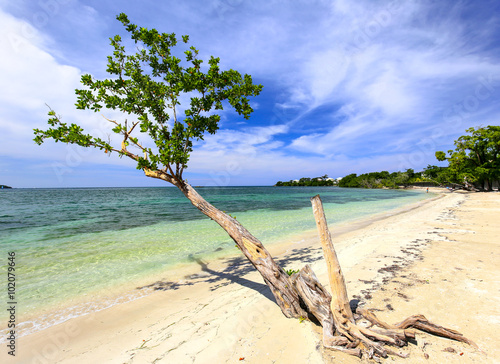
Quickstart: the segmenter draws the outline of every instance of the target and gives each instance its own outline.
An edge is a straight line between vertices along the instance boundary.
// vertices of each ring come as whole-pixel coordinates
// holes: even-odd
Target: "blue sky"
[[[211,55],[221,57],[221,67],[251,74],[255,82],[265,85],[262,94],[251,101],[256,111],[248,121],[229,111],[223,112],[220,132],[197,144],[185,176],[193,185],[270,185],[279,181],[327,174],[331,177],[382,170],[395,171],[410,168],[421,170],[429,164],[437,164],[433,152],[452,148],[454,140],[472,126],[500,125],[500,4],[496,1],[466,1],[396,0],[386,1],[256,0],[156,1],[0,0],[0,81],[0,183],[20,187],[159,186],[165,183],[144,177],[131,161],[106,156],[100,152],[48,141],[41,146],[34,145],[32,129],[46,127],[47,103],[69,122],[77,122],[98,133],[107,133],[108,124],[101,115],[74,110],[74,89],[79,87],[80,74],[89,73],[99,78],[105,77],[106,57],[111,51],[108,37],[125,33],[115,16],[124,11],[133,23],[164,32],[190,35],[190,42],[199,49],[204,60]],[[121,117],[112,112],[107,117]]]

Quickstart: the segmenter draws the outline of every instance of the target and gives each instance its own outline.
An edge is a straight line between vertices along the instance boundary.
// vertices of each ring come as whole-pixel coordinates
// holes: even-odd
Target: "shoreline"
[[[245,357],[246,362],[270,362],[278,357],[284,360],[289,355],[293,359],[301,358],[306,362],[323,362],[322,351],[314,350],[320,338],[315,327],[308,323],[298,324],[297,320],[286,319],[271,298],[267,288],[253,268],[239,256],[218,262],[201,262],[197,273],[189,278],[183,287],[171,285],[163,281],[154,282],[150,288],[156,290],[153,294],[134,301],[121,304],[102,311],[73,319],[39,332],[19,338],[19,359],[23,362],[73,362],[77,361],[124,362],[152,362],[159,357],[159,362],[190,362],[211,363],[237,360],[236,356]],[[412,264],[431,243],[426,240],[442,241],[439,232],[434,234],[432,217],[439,218],[446,209],[459,209],[468,195],[455,192],[420,201],[413,208],[367,222],[362,226],[351,227],[350,231],[332,231],[334,242],[345,275],[349,296],[364,301],[376,296],[392,277],[390,270],[379,272],[382,267],[405,263],[404,269]],[[269,249],[283,269],[296,269],[310,263],[321,282],[325,284],[326,272],[317,238],[306,237],[300,242]],[[390,230],[405,222],[414,224],[393,235]],[[385,240],[383,246],[369,244],[378,239]],[[465,336],[478,341],[465,330],[459,329]],[[276,348],[286,348],[287,354],[276,352]],[[432,222],[423,230],[430,217]]]
[[[56,305],[39,308],[36,312],[24,312],[18,317],[22,320],[17,325],[18,338],[45,330],[51,327],[93,312],[97,312],[111,308],[118,305],[137,300],[154,293],[157,289],[179,288],[191,284],[201,271],[200,265],[195,263],[197,254],[193,254],[193,260],[189,262],[181,262],[160,271],[145,275],[128,282],[98,290],[91,293],[73,297]],[[342,233],[357,229],[375,221],[428,201],[431,197],[419,201],[410,203],[394,209],[380,212],[359,218],[354,218],[333,224],[335,236]],[[309,241],[316,236],[316,228],[285,236],[270,242],[262,240],[266,247],[275,256],[285,253],[288,248],[305,241]],[[202,259],[223,270],[227,261],[241,257],[241,252],[235,248],[234,251],[215,251],[202,255]],[[0,343],[5,343],[6,337],[3,329]]]

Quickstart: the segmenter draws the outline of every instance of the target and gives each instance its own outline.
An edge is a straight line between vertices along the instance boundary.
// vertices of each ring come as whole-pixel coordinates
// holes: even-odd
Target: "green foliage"
[[[357,175],[358,174],[352,173],[354,174],[350,174],[342,178],[339,182],[339,187],[350,187],[354,188],[361,187],[360,181],[358,180]]]
[[[438,161],[442,161],[446,160],[446,155],[445,153],[441,151],[437,151],[435,154],[436,158]]]
[[[323,177],[307,178],[305,177],[301,178],[297,181],[292,180],[287,182],[278,181],[275,185],[276,186],[330,186],[334,186],[335,184],[333,180],[329,179],[327,175],[321,176]]]
[[[449,164],[446,176],[450,182],[463,184],[474,183],[481,187],[488,190],[492,190],[492,182],[500,179],[500,126],[486,126],[488,127],[470,128],[465,131],[471,135],[465,135],[460,137],[454,142],[455,146],[455,150],[448,150],[448,158],[445,153],[441,151],[436,152],[436,158],[441,161],[447,160]]]
[[[368,173],[360,175],[352,174],[346,176],[340,180],[339,187],[388,188],[396,188],[422,182],[429,182],[440,184],[454,183],[464,185],[473,183],[485,189],[491,189],[493,181],[498,181],[500,177],[500,126],[487,126],[489,127],[476,129],[472,128],[466,130],[470,135],[463,135],[455,141],[455,150],[448,151],[448,158],[445,152],[439,151],[435,154],[439,161],[448,160],[449,167],[441,167],[429,165],[421,172],[416,172],[412,169],[408,169],[404,172],[394,172],[390,174],[386,171]]]
[[[75,91],[77,96],[76,109],[99,111],[104,109],[120,111],[135,121],[131,122],[110,120],[113,132],[124,137],[121,146],[114,146],[109,142],[84,133],[79,125],[63,123],[53,110],[49,110],[48,130],[35,129],[35,142],[40,145],[46,139],[102,149],[107,153],[116,152],[136,160],[138,169],[162,170],[182,181],[182,171],[187,167],[194,140],[201,140],[206,133],[213,134],[219,129],[220,116],[216,112],[223,109],[224,104],[228,104],[239,114],[248,119],[252,111],[248,98],[260,94],[262,85],[254,85],[250,75],[242,75],[234,70],[220,71],[218,58],[210,57],[207,67],[198,57],[199,51],[193,46],[188,47],[189,37],[184,35],[179,40],[174,33],[160,33],[155,29],[150,30],[130,23],[128,17],[123,13],[117,16],[136,45],[131,53],[127,52],[120,35],[110,38],[114,53],[108,57],[107,70],[111,78],[98,80],[88,74],[81,77],[82,88]],[[134,154],[128,150],[130,145],[140,152]],[[144,141],[152,139],[153,145],[147,146]],[[174,56],[183,52],[184,60]],[[189,99],[189,104],[180,102]]]
[[[396,172],[390,173],[386,171],[366,173],[359,176],[355,173],[347,175],[338,181],[338,186],[346,188],[367,188],[371,189],[376,188],[385,188],[396,189],[400,186],[411,185],[412,183],[423,182],[435,182],[429,178],[422,172],[416,172],[412,169],[408,169],[404,172]],[[317,183],[318,178],[301,178],[298,182],[294,181],[286,182],[278,181],[275,186],[301,186],[334,185],[337,183],[333,181],[323,181],[322,184]]]
[[[451,183],[465,185],[473,183],[487,190],[491,190],[494,181],[500,181],[500,125],[476,128],[470,128],[466,130],[470,135],[463,135],[455,141],[455,150],[448,151],[448,158],[445,152],[439,150],[435,154],[438,161],[449,161],[449,167],[441,167],[429,165],[421,172],[416,172],[412,169],[408,169],[404,172],[395,172],[391,173],[387,171],[366,173],[358,176],[355,172],[344,177],[338,183],[338,187],[369,188],[397,188],[423,182],[429,182],[440,185]],[[313,185],[311,178],[302,178],[297,182],[278,182],[275,186],[292,186]]]
[[[446,167],[440,167],[433,165],[428,165],[424,170],[422,174],[426,177],[426,178],[438,183],[439,184],[445,184],[452,179],[450,176],[450,170]]]
[[[290,270],[285,270],[286,273],[290,276],[296,273],[299,273],[299,270],[289,269]]]
[[[342,178],[339,182],[339,187],[377,188],[385,188],[396,189],[400,186],[410,185],[413,183],[431,181],[423,175],[422,172],[416,172],[412,169],[408,169],[404,172],[396,172],[390,173],[386,171],[365,173],[358,176],[357,174],[350,174]]]

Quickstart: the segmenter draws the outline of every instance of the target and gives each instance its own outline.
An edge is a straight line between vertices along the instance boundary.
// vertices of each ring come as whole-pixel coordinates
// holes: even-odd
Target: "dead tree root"
[[[329,281],[333,296],[321,285],[311,268],[307,265],[299,272],[291,275],[291,282],[302,300],[301,305],[307,307],[309,313],[313,315],[323,327],[323,345],[327,348],[340,351],[360,357],[364,354],[369,358],[379,362],[381,358],[386,358],[390,355],[405,358],[409,355],[394,351],[388,347],[405,347],[409,341],[415,338],[415,329],[443,337],[466,343],[477,348],[476,344],[457,331],[440,326],[429,321],[422,315],[414,315],[399,323],[392,325],[380,320],[372,311],[358,307],[354,316],[349,305],[344,278],[335,251],[327,225],[321,201],[318,195],[311,199],[313,209],[328,270]],[[366,326],[361,325],[360,318],[366,319],[370,324]]]
[[[358,322],[348,320],[337,312],[333,313],[330,307],[331,295],[320,283],[308,264],[300,272],[292,275],[291,279],[294,286],[311,314],[319,321],[323,328],[323,347],[360,357],[364,354],[371,359],[386,358],[390,355],[405,358],[409,355],[392,350],[387,346],[400,348],[406,346],[410,340],[415,339],[416,333],[415,329],[439,336],[466,343],[477,348],[476,344],[455,330],[443,327],[429,321],[422,315],[414,315],[397,324],[391,325],[381,320],[370,310],[358,307],[356,311]],[[362,326],[359,322],[361,318],[369,322],[370,326]]]

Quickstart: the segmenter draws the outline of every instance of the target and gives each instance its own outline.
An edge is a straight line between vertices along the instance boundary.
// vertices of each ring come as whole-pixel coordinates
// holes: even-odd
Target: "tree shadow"
[[[257,282],[243,277],[248,274],[255,271],[255,267],[244,257],[238,257],[228,258],[222,261],[225,268],[219,271],[210,268],[209,263],[191,254],[188,259],[200,266],[200,272],[183,277],[186,279],[177,282],[171,281],[157,281],[141,287],[136,288],[140,290],[145,289],[150,289],[164,291],[177,290],[184,286],[192,286],[199,283],[206,283],[210,284],[210,290],[213,291],[231,284],[236,284],[254,290],[273,302],[276,302],[270,289],[266,284]],[[309,248],[294,249],[290,252],[279,258],[274,258],[277,263],[283,268],[293,266],[294,269],[299,269],[306,264],[310,264],[322,259],[322,255],[320,254],[321,248]]]
[[[321,252],[321,248],[306,247],[308,248],[295,249],[291,250],[291,252],[281,257],[275,258],[276,262],[282,267],[288,267],[293,266],[293,268],[299,270],[306,264],[311,264],[324,258]]]
[[[195,262],[201,267],[201,271],[211,275],[205,279],[205,283],[213,284],[210,288],[211,292],[222,287],[235,283],[247,288],[251,289],[261,294],[275,303],[274,297],[266,284],[260,283],[244,278],[245,275],[251,272],[255,269],[251,264],[247,262],[242,258],[235,258],[228,260],[231,264],[221,271],[216,271],[208,267],[208,264],[199,258],[194,257],[190,257],[191,260]]]
[[[184,286],[192,286],[199,283],[206,283],[210,284],[210,291],[214,291],[218,289],[234,283],[253,290],[261,294],[275,303],[274,296],[267,285],[244,278],[244,276],[256,270],[251,263],[244,258],[240,257],[229,258],[223,261],[225,268],[219,271],[209,268],[209,264],[200,258],[190,255],[189,258],[190,261],[199,265],[201,269],[201,273],[195,273],[184,277],[185,279],[177,282],[169,281],[157,281],[147,285],[135,288],[140,290],[150,288],[150,289],[162,291],[177,290]]]

